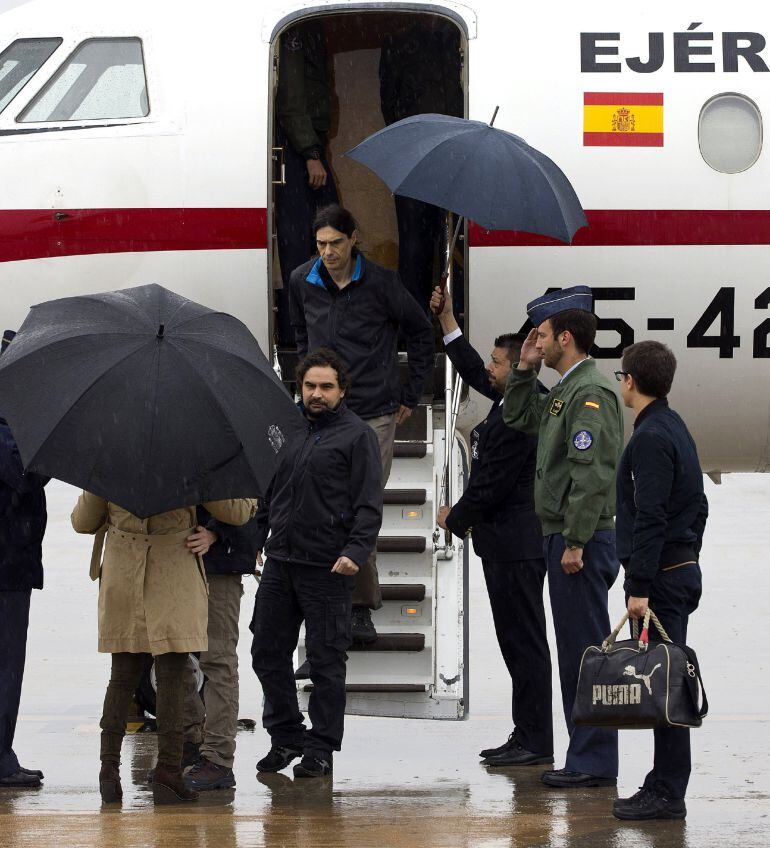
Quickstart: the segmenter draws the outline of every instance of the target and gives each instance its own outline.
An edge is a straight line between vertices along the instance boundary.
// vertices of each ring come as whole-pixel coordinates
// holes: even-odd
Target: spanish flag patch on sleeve
[[[601,409],[600,408],[600,404],[598,402],[592,401],[588,400],[590,401],[585,401],[584,406],[587,407],[597,410]]]

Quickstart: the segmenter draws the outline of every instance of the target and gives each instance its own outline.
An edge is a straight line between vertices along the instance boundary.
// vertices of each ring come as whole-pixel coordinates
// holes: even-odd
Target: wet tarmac
[[[547,791],[539,782],[540,767],[488,771],[478,764],[477,750],[503,742],[510,731],[509,684],[496,647],[479,563],[473,561],[471,592],[471,716],[467,721],[447,723],[352,717],[347,720],[344,750],[335,759],[334,779],[294,782],[283,773],[257,780],[253,764],[269,747],[263,730],[239,733],[235,767],[238,789],[204,794],[193,806],[154,809],[145,779],[156,754],[153,734],[128,736],[123,757],[124,803],[116,809],[102,809],[97,788],[99,715],[108,673],[108,658],[95,652],[96,587],[87,578],[91,542],[69,530],[69,514],[77,492],[57,482],[49,486],[50,526],[45,545],[46,589],[34,594],[27,671],[15,747],[25,765],[46,771],[45,787],[35,791],[0,790],[0,846],[11,848],[134,846],[245,848],[292,846],[327,848],[385,848],[389,846],[472,846],[476,848],[645,846],[695,848],[714,845],[750,848],[770,845],[770,670],[763,629],[770,615],[770,583],[766,553],[770,546],[770,476],[735,475],[718,487],[706,482],[713,511],[703,552],[704,600],[691,622],[689,642],[699,654],[712,711],[701,729],[693,733],[694,766],[686,822],[620,823],[609,814],[613,798],[634,792],[651,763],[652,733],[621,732],[621,772],[618,789]],[[247,624],[256,584],[248,581],[242,607],[241,715],[260,719],[261,695],[249,665]],[[566,747],[563,720],[555,715],[557,767]],[[617,586],[610,603],[614,619],[622,614],[622,596]]]

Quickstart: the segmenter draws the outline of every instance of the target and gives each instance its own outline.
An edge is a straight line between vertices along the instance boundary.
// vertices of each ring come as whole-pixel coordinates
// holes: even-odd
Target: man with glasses
[[[521,348],[519,365],[510,374],[505,394],[503,417],[509,427],[539,435],[535,487],[535,508],[543,527],[545,557],[558,654],[563,706],[570,737],[565,768],[545,772],[541,779],[547,786],[559,788],[610,786],[617,784],[618,762],[617,731],[573,725],[571,718],[582,654],[587,646],[600,643],[611,632],[606,599],[620,569],[614,545],[615,473],[622,446],[623,422],[619,401],[611,383],[597,369],[588,353],[594,342],[597,323],[592,311],[592,292],[584,285],[546,294],[528,304],[527,311],[534,326]],[[547,396],[537,393],[536,367],[541,361],[558,372],[560,379]]]

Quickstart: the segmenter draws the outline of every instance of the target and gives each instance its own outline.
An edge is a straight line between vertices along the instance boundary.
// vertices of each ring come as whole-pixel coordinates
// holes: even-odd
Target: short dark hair
[[[638,390],[641,394],[657,398],[665,398],[670,391],[677,365],[675,355],[666,345],[660,342],[650,340],[636,343],[624,349],[622,359],[622,369],[631,375],[634,379]]]
[[[315,351],[308,354],[298,362],[295,373],[297,382],[301,386],[307,371],[314,367],[329,367],[336,371],[339,388],[346,392],[350,386],[350,379],[346,368],[343,362],[335,352],[326,348],[320,348]]]
[[[327,226],[344,233],[349,239],[357,228],[357,222],[350,212],[337,204],[332,204],[319,209],[312,223],[312,230],[314,237],[319,230]]]
[[[549,319],[554,336],[566,331],[570,332],[579,350],[587,355],[594,343],[597,329],[597,319],[595,315],[584,310],[572,309],[556,314]]]
[[[512,363],[517,362],[519,358],[522,345],[526,338],[525,334],[519,333],[505,333],[498,336],[494,340],[494,347],[505,349],[509,360]]]

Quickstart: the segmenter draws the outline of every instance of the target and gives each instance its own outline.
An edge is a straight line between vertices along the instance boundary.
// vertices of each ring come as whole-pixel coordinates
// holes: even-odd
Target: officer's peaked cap
[[[15,336],[16,332],[12,330],[4,330],[3,333],[2,340],[0,348],[0,353],[4,353],[8,346]]]
[[[526,311],[533,325],[537,327],[546,320],[562,312],[574,309],[591,312],[593,307],[593,296],[590,287],[583,285],[579,285],[547,293],[539,297],[527,304]]]

